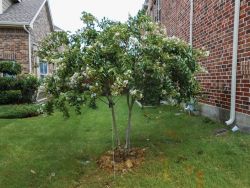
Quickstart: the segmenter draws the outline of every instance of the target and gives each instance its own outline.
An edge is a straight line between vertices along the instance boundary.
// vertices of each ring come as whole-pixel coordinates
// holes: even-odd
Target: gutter
[[[29,41],[28,44],[29,42],[28,46],[29,44],[29,72],[31,75],[32,71],[32,61],[31,46],[31,34],[29,30],[27,29],[26,25],[23,25],[24,30],[28,33],[29,40],[28,38]]]
[[[190,41],[189,41],[191,48],[193,45],[193,22],[194,8],[194,1],[192,0],[190,0]]]
[[[23,25],[29,25],[29,23],[27,22],[10,22],[6,21],[8,22],[4,21],[0,21],[0,25],[3,26],[18,26],[23,27]]]
[[[232,66],[232,70],[231,89],[231,100],[230,115],[230,119],[224,123],[226,123],[226,125],[230,125],[233,124],[236,118],[236,90],[237,76],[237,72],[238,54],[238,44],[239,26],[240,8],[240,0],[235,0],[235,7],[234,24],[233,43],[233,55]]]

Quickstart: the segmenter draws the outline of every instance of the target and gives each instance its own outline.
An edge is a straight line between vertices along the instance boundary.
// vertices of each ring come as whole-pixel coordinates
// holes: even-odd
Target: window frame
[[[42,79],[46,77],[47,76],[48,76],[49,69],[49,65],[48,62],[44,61],[39,61],[39,77]],[[43,66],[41,70],[41,64]],[[44,72],[42,71],[47,70]]]

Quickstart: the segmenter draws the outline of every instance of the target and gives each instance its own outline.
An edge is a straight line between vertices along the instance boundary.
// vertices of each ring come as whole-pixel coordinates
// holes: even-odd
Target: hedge
[[[37,116],[41,114],[39,111],[40,106],[39,105],[29,104],[24,104],[20,105],[7,105],[1,106],[0,113],[0,119],[8,119],[25,118]]]
[[[39,82],[37,78],[35,76],[29,75],[23,75],[16,78],[8,77],[1,77],[0,80],[0,86],[1,90],[0,97],[2,99],[1,101],[0,99],[0,104],[14,104],[17,103],[17,104],[22,103],[29,103],[33,102],[34,96],[39,86]],[[10,93],[6,92],[10,90],[16,90],[21,91],[21,96],[16,102],[14,99],[11,91],[9,97],[7,95]],[[15,101],[11,101],[10,103],[3,101],[3,99],[7,99],[5,100],[10,101],[8,98],[10,98]]]
[[[0,85],[1,91],[6,90],[16,90],[20,89],[20,85],[18,80],[16,78],[10,77],[0,77]]]
[[[16,62],[12,61],[0,61],[0,73],[6,73],[12,75],[16,75],[21,74],[21,65]]]
[[[37,91],[40,84],[37,78],[37,77],[30,75],[23,75],[18,78],[19,79],[19,83],[20,89],[22,93],[22,103],[30,103],[34,101],[34,96],[36,92]]]
[[[21,90],[8,90],[4,91],[0,91],[0,104],[13,104],[20,103],[22,98],[22,95]]]
[[[13,77],[0,77],[0,89],[1,87],[0,96],[0,104],[12,104],[29,103],[33,102],[35,93],[38,90],[39,84],[37,77],[28,74],[22,75],[17,75],[21,73],[21,65],[15,62],[11,61],[0,61],[0,73],[5,73],[11,75],[16,75]]]

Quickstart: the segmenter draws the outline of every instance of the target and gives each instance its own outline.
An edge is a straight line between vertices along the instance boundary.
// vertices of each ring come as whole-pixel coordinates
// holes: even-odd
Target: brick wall
[[[203,88],[204,97],[201,102],[226,109],[230,108],[231,75],[233,43],[234,6],[234,1],[230,0],[194,0],[194,14],[193,37],[193,45],[197,48],[204,48],[210,51],[210,56],[200,60],[201,64],[208,70],[208,73],[203,73],[198,75],[198,79],[199,79]],[[249,0],[241,0],[240,24],[239,33],[238,67],[237,72],[237,86],[236,111],[250,115],[250,4]],[[174,35],[189,42],[190,0],[183,0],[177,3],[175,0],[162,0],[162,18],[161,23],[166,27],[169,37]],[[150,6],[152,10],[152,0],[149,4],[148,12],[150,13]]]
[[[23,29],[13,28],[0,28],[0,59],[9,60],[15,60],[22,65],[23,72],[29,72],[29,64],[28,45],[28,35]]]

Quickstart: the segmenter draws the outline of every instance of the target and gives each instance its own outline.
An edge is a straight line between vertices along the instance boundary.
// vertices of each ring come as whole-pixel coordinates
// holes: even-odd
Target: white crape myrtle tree
[[[199,69],[197,59],[202,53],[201,51],[192,49],[189,45],[175,37],[168,38],[163,28],[152,22],[150,18],[140,11],[136,17],[130,17],[126,23],[115,22],[105,19],[99,21],[92,15],[84,12],[82,16],[84,27],[73,35],[63,32],[54,33],[41,43],[38,54],[42,58],[56,65],[56,71],[52,76],[48,77],[45,83],[49,96],[49,101],[46,106],[46,110],[51,113],[55,107],[64,112],[64,116],[69,116],[67,105],[76,107],[76,112],[80,113],[81,106],[85,103],[88,96],[97,98],[106,103],[111,110],[113,127],[117,147],[122,148],[117,124],[115,109],[117,96],[126,95],[128,110],[128,120],[124,147],[125,151],[129,151],[131,147],[131,143],[130,139],[132,123],[132,112],[135,101],[144,99],[145,97],[150,98],[155,96],[147,96],[148,93],[154,93],[157,97],[174,99],[179,102],[187,101],[198,93],[199,89],[197,82],[195,78],[195,74]]]

